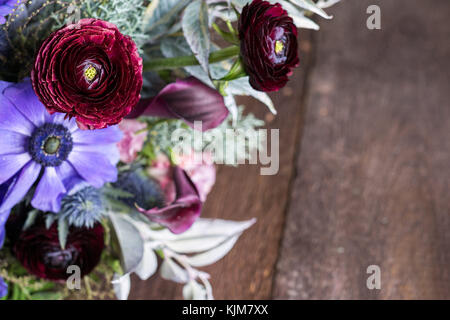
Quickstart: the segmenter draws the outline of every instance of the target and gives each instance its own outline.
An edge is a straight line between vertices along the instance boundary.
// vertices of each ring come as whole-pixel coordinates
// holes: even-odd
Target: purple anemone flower
[[[24,2],[21,0],[0,0],[0,25],[3,25],[6,21],[5,17],[9,15],[13,10],[16,7],[22,2]]]
[[[13,84],[6,82],[0,81],[0,195],[3,188],[3,196],[0,200],[0,223],[7,214],[7,212],[25,197],[29,191],[33,189],[31,204],[34,208],[44,211],[59,212],[62,198],[76,185],[83,182],[99,189],[105,182],[114,182],[117,178],[117,172],[116,165],[119,159],[119,153],[116,144],[120,140],[122,135],[118,127],[111,127],[106,129],[91,131],[85,131],[78,129],[75,119],[65,119],[63,114],[50,115],[35,94],[29,80],[18,84]],[[1,223],[0,230],[4,230]]]

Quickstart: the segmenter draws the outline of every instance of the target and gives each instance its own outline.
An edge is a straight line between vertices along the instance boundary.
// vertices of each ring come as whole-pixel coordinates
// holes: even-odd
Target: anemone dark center
[[[72,150],[73,144],[71,135],[67,128],[60,124],[46,123],[34,131],[29,141],[29,147],[28,145],[29,152],[33,160],[44,166],[49,166],[54,167],[59,166],[62,162],[66,160]]]
[[[48,154],[53,154],[57,153],[61,144],[61,141],[59,137],[54,137],[52,136],[47,139],[44,144],[44,152],[46,152]]]

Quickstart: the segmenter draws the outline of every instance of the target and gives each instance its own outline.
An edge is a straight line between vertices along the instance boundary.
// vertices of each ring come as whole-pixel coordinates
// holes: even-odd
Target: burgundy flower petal
[[[68,25],[50,35],[42,45],[37,55],[31,75],[34,90],[51,115],[56,112],[65,113],[70,117],[75,117],[80,129],[98,129],[119,123],[138,103],[142,86],[142,62],[135,44],[130,37],[122,35],[116,26],[105,21],[93,19],[82,19],[76,24]]]
[[[176,198],[172,204],[162,208],[153,208],[149,210],[138,208],[140,212],[144,213],[150,220],[165,226],[174,233],[178,234],[188,230],[201,214],[202,207],[202,203],[197,189],[185,171],[178,167],[173,167],[173,177],[176,188]]]
[[[285,86],[288,81],[293,69],[299,65],[297,35],[296,25],[279,3],[274,4],[261,0],[255,0],[244,7],[239,20],[239,37],[241,41],[241,57],[246,71],[249,75],[250,79],[250,83],[254,89],[267,92],[276,91]]]
[[[180,119],[186,122],[189,126],[194,127],[194,121],[202,121],[202,130],[204,131],[215,128],[223,122],[227,117],[229,112],[220,93],[194,77],[190,78],[179,80],[166,86],[156,97],[149,99],[141,100],[136,108],[128,117],[135,118],[142,115],[166,118],[171,118]]]

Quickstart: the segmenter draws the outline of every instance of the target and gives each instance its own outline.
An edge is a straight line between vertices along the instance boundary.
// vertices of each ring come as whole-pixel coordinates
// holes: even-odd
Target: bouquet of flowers
[[[208,274],[197,269],[215,262],[227,254],[243,232],[253,224],[254,220],[240,222],[200,218],[203,205],[215,181],[215,164],[239,164],[248,159],[264,144],[251,138],[264,123],[237,106],[235,96],[251,96],[263,102],[275,114],[275,109],[267,93],[282,88],[299,62],[297,48],[297,28],[319,28],[310,17],[313,13],[331,19],[323,10],[338,0],[274,0],[0,0],[0,249],[0,299],[101,299],[110,298],[127,299],[130,291],[130,276],[132,272],[145,281],[159,270],[162,277],[182,284],[185,299],[213,299]],[[233,148],[223,142],[223,133],[231,129],[239,133]]]

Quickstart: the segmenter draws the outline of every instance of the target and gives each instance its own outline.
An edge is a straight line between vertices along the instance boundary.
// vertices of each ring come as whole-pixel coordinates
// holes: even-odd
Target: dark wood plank
[[[301,153],[297,163],[298,174],[291,197],[273,297],[279,299],[375,299],[450,298],[450,199],[449,192],[450,170],[450,59],[450,29],[448,23],[450,12],[450,2],[446,0],[425,1],[421,0],[356,0],[343,2],[331,11],[336,19],[321,24],[323,28],[318,34],[316,67],[312,73]],[[371,31],[366,28],[366,8],[372,4],[379,4],[382,12],[382,31]],[[366,267],[373,264],[381,267],[381,290],[370,291],[366,287]]]
[[[202,216],[236,220],[244,220],[254,217],[258,219],[257,223],[241,237],[233,250],[222,260],[204,270],[211,274],[215,298],[220,299],[270,299],[274,272],[282,230],[286,205],[288,198],[290,182],[293,172],[295,150],[298,145],[298,138],[301,130],[303,109],[301,104],[304,82],[310,59],[311,45],[310,32],[303,34],[301,45],[303,67],[298,69],[288,87],[272,96],[280,114],[274,118],[262,104],[246,98],[240,101],[248,107],[247,109],[258,117],[268,121],[268,128],[280,128],[280,172],[274,176],[261,176],[259,166],[244,165],[237,168],[219,166],[217,182],[206,203]],[[133,281],[132,299],[180,299],[182,286],[163,280],[159,275],[145,282]]]

